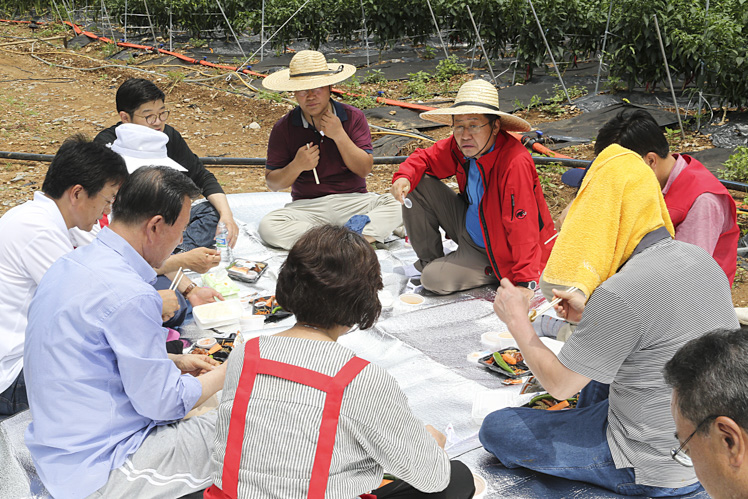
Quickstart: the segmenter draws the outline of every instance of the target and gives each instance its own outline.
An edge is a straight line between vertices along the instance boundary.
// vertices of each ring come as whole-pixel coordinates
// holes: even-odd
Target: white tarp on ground
[[[584,497],[599,498],[622,497],[599,488],[580,483],[545,476],[525,470],[508,470],[480,447],[475,437],[480,425],[472,418],[474,399],[484,401],[500,398],[503,403],[519,403],[515,397],[520,388],[501,386],[499,377],[466,358],[470,353],[483,350],[480,341],[481,333],[506,329],[491,310],[495,291],[486,287],[442,297],[424,293],[425,302],[418,306],[401,304],[396,297],[414,287],[406,276],[395,270],[416,260],[415,253],[402,239],[394,239],[376,252],[381,264],[385,288],[395,299],[395,306],[384,310],[378,322],[371,330],[354,332],[341,338],[340,343],[354,350],[358,355],[387,369],[398,380],[417,416],[441,430],[452,429],[450,455],[456,455],[487,481],[491,491],[486,497],[540,498],[559,497]],[[269,268],[255,285],[240,284],[244,292],[257,292],[261,295],[273,294],[278,271],[287,253],[264,246],[257,235],[257,226],[263,215],[290,201],[290,195],[283,193],[230,194],[229,202],[242,231],[233,256],[270,263]],[[28,452],[24,446],[22,433],[31,418],[27,412],[0,423],[0,498],[29,497],[30,490],[39,491],[39,482],[32,469]],[[192,322],[183,327],[183,337],[194,339],[207,335]],[[261,334],[270,334],[293,325],[293,317],[263,330]],[[709,497],[704,493],[687,497]],[[447,248],[453,242],[445,241]]]

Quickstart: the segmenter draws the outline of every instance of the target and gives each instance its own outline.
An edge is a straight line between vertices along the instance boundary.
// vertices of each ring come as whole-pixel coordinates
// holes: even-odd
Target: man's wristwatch
[[[183,292],[182,290],[182,294],[186,299],[190,293],[193,289],[197,287],[197,286],[193,281]]]
[[[535,291],[537,287],[538,286],[536,281],[530,281],[526,282],[517,282],[515,285],[518,287],[524,287],[532,291]]]

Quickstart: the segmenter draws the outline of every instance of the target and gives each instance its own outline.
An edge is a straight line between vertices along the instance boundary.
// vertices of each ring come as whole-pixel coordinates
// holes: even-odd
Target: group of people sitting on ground
[[[335,342],[350,329],[372,327],[380,313],[381,270],[372,244],[382,243],[403,221],[418,259],[414,265],[426,290],[443,295],[488,284],[499,285],[494,305],[542,386],[559,400],[579,394],[578,407],[567,412],[509,408],[489,414],[480,430],[481,443],[505,465],[594,484],[623,495],[682,496],[704,487],[715,497],[737,497],[748,481],[748,391],[746,387],[748,339],[738,328],[729,288],[735,273],[738,230],[733,199],[699,162],[685,155],[670,155],[658,125],[643,111],[617,117],[602,128],[596,147],[597,157],[584,176],[557,235],[531,156],[511,133],[530,130],[528,122],[500,111],[497,90],[482,79],[463,83],[452,106],[424,113],[422,117],[453,126],[453,135],[411,155],[395,173],[390,195],[368,194],[365,179],[373,166],[371,138],[363,112],[330,99],[332,85],[354,74],[353,66],[328,63],[320,52],[299,51],[289,68],[266,78],[268,89],[293,92],[300,104],[275,124],[269,140],[266,181],[272,191],[291,187],[293,202],[264,216],[258,230],[267,245],[291,250],[279,273],[276,294],[279,304],[295,315],[296,324],[282,333],[249,341],[220,365],[208,356],[166,352],[167,324],[193,306],[223,297],[188,280],[175,290],[167,289],[179,266],[205,272],[221,260],[210,243],[222,221],[234,246],[239,231],[221,187],[167,121],[164,93],[148,80],[128,79],[117,91],[118,124],[100,133],[92,144],[79,138],[63,143],[49,167],[41,193],[0,217],[0,337],[0,415],[32,408],[26,441],[41,479],[53,497],[176,497],[207,488],[206,497],[419,497],[470,498],[474,493],[472,475],[464,464],[447,459],[442,433],[417,421],[393,376]],[[539,284],[548,297],[561,297],[557,315],[576,325],[557,356],[540,341],[528,318],[529,304]],[[187,413],[223,389],[219,408],[184,420]],[[458,245],[445,256],[440,229]],[[458,194],[439,180],[456,175]],[[191,203],[201,193],[208,202]]]

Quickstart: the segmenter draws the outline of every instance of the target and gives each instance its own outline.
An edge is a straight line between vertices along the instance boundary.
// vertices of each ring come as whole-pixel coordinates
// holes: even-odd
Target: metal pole
[[[123,29],[124,27],[124,30],[123,39],[126,44],[127,41],[127,21],[128,5],[128,1],[126,0],[125,1],[124,23]]]
[[[555,59],[545,36],[544,31],[538,17],[533,5],[532,0],[528,0],[533,14],[540,31],[541,37],[542,37],[548,53],[550,56],[554,67],[558,75],[560,82],[565,94],[568,101],[570,105],[572,104],[567,90],[561,75],[561,72],[555,61]]]
[[[488,57],[486,52],[478,29],[475,22],[469,5],[466,5],[470,19],[476,32],[477,38],[485,59],[487,63],[489,71],[491,76],[495,86],[496,84],[496,78],[493,71],[491,63]]]
[[[69,21],[74,32],[75,34],[74,23],[70,13],[64,0],[61,0],[63,7],[66,12]],[[58,12],[59,14],[59,10],[58,8]],[[61,19],[62,21],[62,16]]]
[[[262,0],[261,26],[261,47],[263,47],[265,43],[264,42],[264,30],[265,24],[264,26],[265,10],[265,0]],[[260,61],[263,61],[264,57],[264,50],[260,52]]]
[[[430,0],[427,0],[427,4],[430,11],[433,22],[436,28],[437,34],[439,38],[446,58],[450,57],[449,56],[446,46],[441,36],[441,33],[434,13],[431,5]]]
[[[603,41],[601,52],[599,65],[594,94],[597,95],[601,76],[603,61],[609,28],[610,21],[612,13],[613,4],[613,0],[611,0],[606,25]]]
[[[231,25],[226,15],[225,14],[223,9],[219,0],[215,0],[218,5],[221,12],[237,44],[238,45],[243,57],[246,57],[246,55],[242,48],[238,38]]]
[[[169,12],[169,49],[170,53],[173,49],[172,42],[172,31],[173,27],[172,22],[172,13],[173,1],[170,1]]]
[[[111,19],[106,8],[104,0],[101,0],[102,11],[106,18],[109,25],[111,37],[111,40],[116,43],[115,34],[114,36],[113,27],[111,21]],[[102,33],[103,31],[103,20],[102,22]]]
[[[366,48],[367,67],[371,66],[370,65],[369,46],[368,39],[368,31],[367,29],[365,13],[364,9],[363,0],[360,0],[364,32],[364,36]]]
[[[291,20],[312,0],[307,0],[283,23],[284,24],[280,27],[266,40],[264,42],[244,63],[239,66],[239,68],[244,67],[257,53],[263,51],[264,45],[271,41]]]
[[[677,117],[683,140],[687,139],[686,138],[681,119],[672,81],[668,63],[662,38],[656,13],[653,17],[654,17],[655,25],[657,31],[658,37],[659,42],[665,65],[665,67],[669,84],[671,93],[675,108]]]
[[[698,108],[697,119],[697,132],[701,127],[701,121],[702,101],[703,97],[701,89],[699,92]],[[705,17],[704,40],[704,45],[706,45],[706,38],[708,26],[708,18],[710,2],[706,0]],[[704,74],[705,68],[705,64],[702,58],[700,68],[702,75]]]
[[[64,24],[64,20],[63,17],[62,17],[56,2],[53,0],[53,6],[54,6],[58,16],[61,24]]]
[[[146,0],[143,0],[148,21],[153,38],[154,46],[156,46],[158,42],[157,41],[154,28],[150,17],[149,11]]]

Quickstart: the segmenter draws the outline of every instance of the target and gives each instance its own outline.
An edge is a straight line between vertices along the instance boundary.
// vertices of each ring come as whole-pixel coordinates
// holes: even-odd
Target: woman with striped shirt
[[[375,498],[472,498],[475,488],[470,471],[460,462],[451,462],[442,448],[445,437],[431,427],[424,427],[410,411],[407,400],[394,378],[381,368],[355,356],[353,352],[335,342],[352,327],[371,328],[382,310],[376,292],[383,287],[377,256],[362,237],[344,228],[327,225],[310,230],[294,245],[279,274],[276,295],[279,304],[295,315],[298,322],[291,328],[274,336],[263,336],[234,351],[228,361],[227,375],[216,430],[214,485],[206,491],[205,498],[330,498],[350,499],[370,493]],[[385,470],[399,479],[380,487]]]

